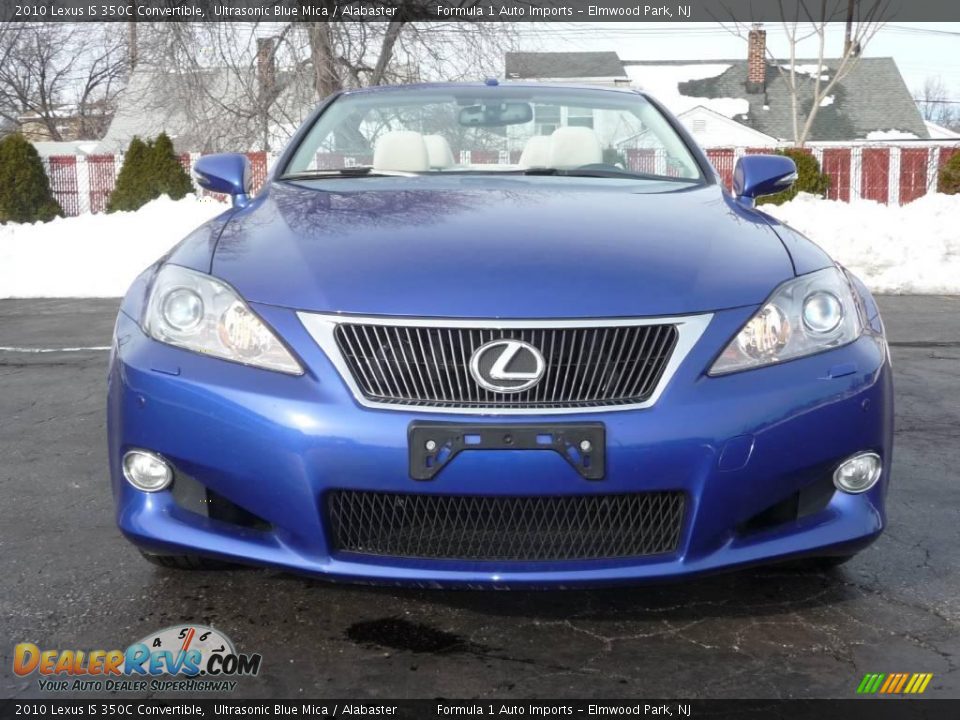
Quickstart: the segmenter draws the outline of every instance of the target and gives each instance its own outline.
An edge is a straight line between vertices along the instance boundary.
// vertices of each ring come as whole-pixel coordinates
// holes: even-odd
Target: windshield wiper
[[[382,170],[374,170],[372,166],[354,166],[335,169],[324,169],[300,171],[280,175],[277,179],[282,181],[336,178],[381,177],[415,177],[418,173]]]
[[[563,169],[551,167],[531,167],[520,172],[524,175],[535,176],[553,176],[576,177],[638,179],[647,180],[692,183],[699,183],[699,179],[680,177],[638,172],[614,168],[602,167],[586,167],[567,169]]]

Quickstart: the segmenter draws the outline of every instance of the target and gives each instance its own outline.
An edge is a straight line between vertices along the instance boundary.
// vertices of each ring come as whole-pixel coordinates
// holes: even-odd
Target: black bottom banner
[[[79,700],[0,700],[0,718],[97,717],[113,718],[172,717],[204,718],[245,717],[370,718],[399,718],[415,720],[446,720],[452,718],[660,718],[732,718],[842,720],[931,719],[960,717],[960,700],[857,699],[845,700],[568,700],[374,700],[159,700],[93,699]]]

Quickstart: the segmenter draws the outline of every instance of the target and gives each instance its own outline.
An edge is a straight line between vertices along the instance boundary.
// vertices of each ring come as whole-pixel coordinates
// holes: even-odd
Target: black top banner
[[[0,0],[0,21],[24,22],[51,21],[137,22],[266,21],[335,22],[434,21],[457,22],[614,22],[635,21],[656,22],[845,21],[850,3],[846,0],[696,0],[643,3],[629,0],[326,0]],[[953,0],[854,0],[854,21],[943,21],[960,20],[960,4]]]

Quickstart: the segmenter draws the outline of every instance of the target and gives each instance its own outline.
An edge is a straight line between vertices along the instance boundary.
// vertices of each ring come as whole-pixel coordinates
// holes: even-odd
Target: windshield
[[[696,160],[663,115],[639,93],[538,87],[487,86],[456,88],[401,88],[369,93],[345,94],[332,103],[298,145],[280,178],[339,176],[509,172],[530,174],[641,178],[689,183],[703,179]]]

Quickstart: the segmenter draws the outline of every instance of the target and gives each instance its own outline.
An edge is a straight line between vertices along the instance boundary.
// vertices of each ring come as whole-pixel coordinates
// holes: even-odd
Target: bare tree
[[[99,138],[105,130],[126,69],[125,41],[106,26],[90,24],[46,23],[7,24],[0,32],[0,114],[19,127],[26,118],[43,127],[47,136],[54,140]]]
[[[788,47],[788,58],[778,58],[768,45],[765,51],[787,88],[790,97],[793,138],[796,146],[803,147],[809,136],[819,110],[839,82],[849,75],[856,65],[863,51],[882,27],[889,12],[889,0],[801,0],[788,6],[781,0],[781,24]],[[846,34],[842,53],[834,59],[829,67],[824,63],[829,57],[827,45],[828,28],[839,21],[846,21]],[[798,47],[807,40],[817,44],[814,68],[798,69]],[[734,22],[725,26],[737,36],[748,40],[750,27],[747,23]]]
[[[138,73],[155,73],[154,79],[141,85],[143,98],[133,102],[141,107],[151,102],[160,103],[182,115],[194,136],[189,142],[213,150],[245,143],[271,149],[283,143],[309,111],[324,97],[347,88],[438,79],[454,80],[500,74],[504,52],[515,45],[517,34],[511,25],[492,23],[426,23],[407,21],[402,4],[389,22],[338,21],[283,23],[167,23],[139,29]],[[315,13],[328,0],[308,0]],[[208,134],[197,138],[203,128]]]
[[[928,76],[921,88],[914,90],[913,96],[924,119],[935,124],[951,129],[960,128],[960,108],[950,100],[948,90],[941,76]]]

